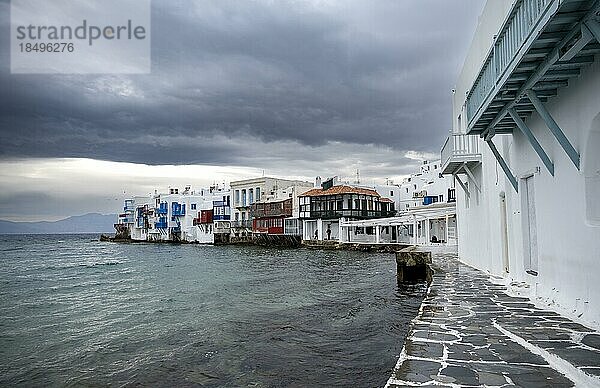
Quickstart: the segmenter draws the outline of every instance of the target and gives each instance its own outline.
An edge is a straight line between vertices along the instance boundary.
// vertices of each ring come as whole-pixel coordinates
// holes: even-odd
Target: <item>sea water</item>
[[[121,244],[100,242],[92,235],[48,235],[0,236],[0,386],[55,386],[125,385],[235,387],[368,387],[384,385],[396,362],[410,321],[416,314],[425,291],[425,284],[397,285],[394,255],[298,249],[271,249],[248,246],[219,246],[152,244]]]

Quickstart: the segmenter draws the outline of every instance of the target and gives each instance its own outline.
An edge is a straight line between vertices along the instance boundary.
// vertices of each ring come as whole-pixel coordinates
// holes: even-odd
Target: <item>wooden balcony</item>
[[[569,79],[579,76],[581,68],[593,62],[596,54],[600,52],[600,25],[599,2],[586,0],[517,0],[512,7],[494,41],[477,77],[469,91],[465,104],[468,134],[493,134],[511,133],[517,126],[512,116],[519,115],[525,118],[535,110],[540,110],[541,103],[557,94],[558,89],[568,86]]]
[[[451,134],[447,139],[441,151],[442,174],[455,174],[466,164],[470,169],[481,162],[481,154],[479,148],[479,140],[477,136],[473,136],[460,134]]]

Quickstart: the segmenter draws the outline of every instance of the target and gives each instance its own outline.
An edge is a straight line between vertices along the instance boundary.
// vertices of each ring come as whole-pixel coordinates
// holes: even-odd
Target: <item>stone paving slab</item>
[[[434,274],[432,283],[418,315],[413,322],[397,365],[386,386],[391,388],[413,386],[462,387],[476,386],[497,387],[562,387],[583,386],[600,387],[600,333],[554,312],[537,308],[526,298],[507,295],[505,286],[491,283],[488,275],[461,263],[456,258],[456,254],[436,253],[433,259]]]

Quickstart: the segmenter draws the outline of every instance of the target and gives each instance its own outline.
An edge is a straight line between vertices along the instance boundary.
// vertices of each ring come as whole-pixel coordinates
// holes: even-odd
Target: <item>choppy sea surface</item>
[[[425,292],[425,284],[399,286],[396,281],[394,256],[390,254],[368,254],[356,252],[268,249],[255,247],[152,244],[120,244],[100,242],[92,235],[5,236],[0,236],[0,386],[102,386],[111,385],[239,387],[371,387],[385,384],[401,350],[408,323],[416,314]]]

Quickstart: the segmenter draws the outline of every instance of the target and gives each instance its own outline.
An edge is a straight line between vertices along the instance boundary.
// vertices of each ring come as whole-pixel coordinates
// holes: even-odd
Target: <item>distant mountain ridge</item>
[[[113,214],[105,215],[97,213],[90,213],[82,215],[69,217],[58,221],[18,222],[0,220],[0,234],[64,234],[95,233],[114,233],[114,229],[113,225],[117,219],[117,215]]]

